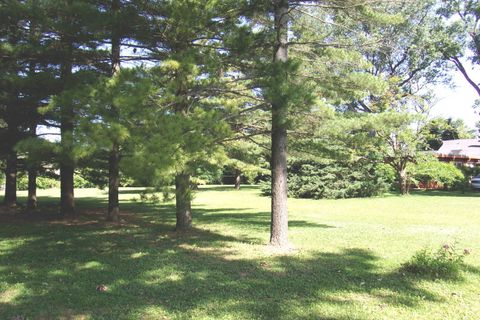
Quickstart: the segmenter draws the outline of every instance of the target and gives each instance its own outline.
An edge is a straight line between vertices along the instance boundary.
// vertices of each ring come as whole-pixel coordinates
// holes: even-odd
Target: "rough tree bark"
[[[398,167],[400,168],[397,168],[397,177],[398,177],[400,193],[403,195],[407,195],[409,193],[408,178],[406,168],[402,167]]]
[[[109,193],[108,202],[107,221],[118,221],[119,207],[119,186],[120,182],[119,173],[120,150],[118,141],[113,141],[111,151],[110,149],[109,164]],[[121,50],[120,38],[115,28],[113,28],[111,37],[112,43],[111,49],[112,77],[119,73],[120,69],[120,48]],[[112,12],[118,12],[120,5],[119,0],[112,0]],[[118,111],[116,106],[112,104],[112,112],[114,117],[117,117],[114,121],[118,120]]]
[[[35,162],[28,165],[28,184],[27,207],[27,211],[34,211],[37,207],[37,186],[38,166]],[[37,101],[32,101],[32,111],[34,114],[31,124],[30,122],[29,134],[31,138],[37,138],[38,113],[37,106]],[[38,30],[36,24],[32,22],[30,26],[30,41],[33,43],[38,43],[40,35]],[[36,71],[36,64],[32,61],[29,65],[29,76],[35,77]]]
[[[271,173],[272,179],[271,188],[272,192],[271,205],[271,230],[270,243],[272,246],[284,248],[289,247],[288,232],[287,186],[287,105],[286,101],[273,100],[272,107],[271,160]],[[274,64],[282,64],[287,62],[288,58],[288,35],[289,9],[288,0],[276,0],[274,3],[275,8],[274,13],[276,36],[276,40],[274,56]],[[285,73],[285,82],[287,77]]]
[[[235,169],[235,190],[239,190],[240,189],[241,181],[241,171],[237,169]]]
[[[61,215],[71,215],[75,214],[74,192],[74,175],[73,146],[74,113],[73,107],[68,105],[63,105],[61,112],[61,122],[60,126],[61,136],[61,140],[63,151],[60,162],[61,197],[60,202],[60,211]],[[63,45],[65,52],[64,61],[61,66],[61,79],[65,84],[72,75],[72,52],[73,50],[71,40],[64,36],[63,37]]]
[[[60,164],[61,186],[61,215],[71,215],[75,214],[74,193],[74,167],[72,159],[68,154],[63,156],[67,159],[62,159]],[[71,148],[73,143],[71,135],[73,130],[73,123],[66,117],[62,119],[61,128],[61,132],[62,142],[66,150],[65,153],[71,153]]]
[[[28,170],[28,189],[27,206],[27,210],[35,210],[37,207],[37,178],[38,172],[36,167],[33,167]]]
[[[119,165],[120,155],[119,148],[117,143],[114,143],[110,152],[109,163],[109,191],[108,204],[107,221],[118,221],[119,207]]]
[[[16,192],[17,184],[17,155],[15,151],[11,150],[7,156],[5,172],[5,176],[6,180],[5,183],[5,187],[4,204],[8,207],[15,207],[17,202],[17,196]]]
[[[176,175],[175,179],[176,205],[176,231],[186,231],[190,229],[192,224],[191,197],[190,182],[190,175],[186,173],[181,173]]]
[[[37,208],[37,183],[38,167],[35,165],[31,165],[28,170],[28,187],[27,206],[27,210],[33,210]],[[36,137],[37,124],[35,120],[34,123],[31,124],[30,129],[30,134],[32,137]]]

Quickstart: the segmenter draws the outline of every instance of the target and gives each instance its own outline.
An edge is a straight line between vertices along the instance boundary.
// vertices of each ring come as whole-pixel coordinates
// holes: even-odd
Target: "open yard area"
[[[59,220],[52,213],[57,203],[57,190],[39,191],[40,211],[29,216],[19,211],[2,211],[0,215],[0,319],[409,319],[478,319],[480,312],[480,193],[466,193],[422,192],[403,197],[393,195],[381,198],[338,200],[289,200],[290,218],[290,239],[296,249],[288,254],[275,254],[268,249],[270,199],[260,196],[257,187],[246,187],[239,191],[226,187],[203,187],[196,195],[194,202],[194,230],[186,234],[174,233],[175,213],[173,203],[159,204],[146,204],[139,202],[138,189],[121,189],[121,223],[105,223],[102,215],[106,202],[106,192],[94,189],[76,190],[77,210],[82,214],[76,219]],[[401,265],[424,247],[438,249],[446,243],[471,250],[457,279],[438,279],[402,272]]]
[[[406,1],[372,0],[268,0],[260,1],[208,0],[47,0],[0,1],[0,320],[178,320],[257,320],[480,320],[480,77],[480,0],[428,0]]]

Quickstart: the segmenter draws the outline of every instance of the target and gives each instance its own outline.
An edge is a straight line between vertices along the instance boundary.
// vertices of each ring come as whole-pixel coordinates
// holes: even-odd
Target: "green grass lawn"
[[[457,194],[438,192],[420,192],[407,197],[391,196],[382,198],[339,200],[289,200],[290,216],[290,239],[297,249],[288,255],[272,254],[265,245],[269,236],[269,198],[261,197],[257,188],[245,188],[237,192],[225,187],[206,187],[198,192],[194,201],[194,230],[188,234],[177,234],[173,231],[175,219],[172,203],[158,205],[133,202],[139,189],[125,189],[121,191],[122,223],[104,223],[101,214],[106,203],[106,192],[89,189],[76,191],[78,211],[82,213],[81,218],[61,221],[51,214],[55,209],[58,191],[40,191],[42,206],[38,213],[31,215],[3,210],[0,214],[0,319],[409,319],[480,319],[480,193]],[[437,248],[448,242],[472,250],[458,279],[434,279],[406,274],[399,268],[417,251],[425,247]],[[106,285],[106,291],[97,290],[98,285]]]

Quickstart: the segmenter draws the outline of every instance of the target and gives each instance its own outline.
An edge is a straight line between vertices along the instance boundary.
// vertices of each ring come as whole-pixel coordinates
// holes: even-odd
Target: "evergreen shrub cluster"
[[[375,164],[361,161],[355,162],[344,162],[328,160],[302,159],[289,159],[288,166],[288,190],[289,196],[297,198],[328,199],[333,199],[376,196],[381,194],[388,190],[390,186],[388,175]],[[265,195],[270,195],[270,181],[267,181],[262,184],[262,193]]]

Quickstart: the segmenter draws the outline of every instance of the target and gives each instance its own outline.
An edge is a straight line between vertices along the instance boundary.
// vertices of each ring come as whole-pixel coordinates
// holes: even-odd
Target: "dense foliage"
[[[289,196],[300,198],[306,198],[321,199],[323,198],[332,199],[362,197],[368,197],[380,195],[389,189],[388,176],[381,168],[366,161],[349,162],[324,159],[290,159],[288,168]],[[270,191],[268,184],[263,184],[262,193],[268,196]]]
[[[433,180],[451,188],[460,177],[453,169],[438,165],[435,177],[424,168],[414,168],[423,151],[439,146],[439,139],[462,137],[472,134],[463,124],[454,120],[429,121],[429,111],[434,99],[433,85],[449,82],[449,69],[453,64],[469,79],[461,65],[466,57],[476,66],[478,62],[478,1],[457,1],[423,0],[412,2],[348,0],[297,1],[289,0],[235,1],[231,0],[128,1],[124,0],[33,1],[3,1],[0,16],[0,158],[5,174],[5,205],[15,207],[17,185],[28,188],[27,207],[34,210],[37,205],[36,188],[51,184],[40,177],[45,168],[59,168],[61,215],[75,215],[74,188],[89,186],[108,187],[107,220],[119,220],[119,186],[136,184],[167,191],[175,184],[177,230],[191,229],[193,191],[198,184],[221,181],[220,172],[231,172],[237,190],[241,183],[258,175],[271,175],[272,245],[288,246],[287,192],[296,197],[328,198],[365,197],[381,193],[391,181],[392,173],[400,193],[407,194],[413,180]],[[287,163],[288,155],[296,157]]]
[[[454,163],[439,162],[435,157],[425,157],[425,159],[420,159],[412,168],[412,183],[418,186],[420,184],[426,188],[431,187],[435,188],[454,189],[461,189],[465,181],[465,177],[461,169],[458,168]]]

